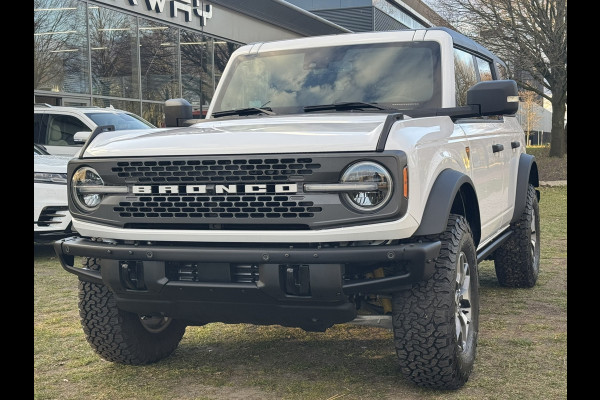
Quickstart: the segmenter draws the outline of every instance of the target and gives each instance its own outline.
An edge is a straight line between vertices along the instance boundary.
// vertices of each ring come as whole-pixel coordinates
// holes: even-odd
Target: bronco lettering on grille
[[[238,193],[297,193],[297,184],[292,184],[253,184],[239,185],[235,184],[227,185],[216,184],[210,185],[136,185],[132,187],[132,194],[204,194],[208,193],[221,194],[229,193],[233,194]]]

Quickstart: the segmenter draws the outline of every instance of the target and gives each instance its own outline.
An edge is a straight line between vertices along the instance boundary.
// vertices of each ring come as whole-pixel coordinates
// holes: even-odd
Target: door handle
[[[512,142],[511,143],[511,148],[514,148],[512,149],[520,147],[520,142],[518,141],[514,141]]]
[[[494,153],[499,152],[504,150],[504,146],[501,144],[493,144],[492,147]]]

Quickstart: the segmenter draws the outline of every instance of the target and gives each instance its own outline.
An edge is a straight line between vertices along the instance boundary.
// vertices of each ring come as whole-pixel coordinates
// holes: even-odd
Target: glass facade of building
[[[195,116],[200,116],[207,108],[223,70],[232,52],[243,44],[209,36],[198,30],[190,30],[163,22],[82,0],[34,0],[34,102],[68,106],[75,105],[111,106],[133,112],[158,126],[164,126],[164,101],[174,98],[184,98],[192,104]]]

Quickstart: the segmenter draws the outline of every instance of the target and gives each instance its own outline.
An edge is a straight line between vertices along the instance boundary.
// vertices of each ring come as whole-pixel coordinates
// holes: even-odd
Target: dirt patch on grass
[[[567,180],[567,157],[566,153],[563,157],[549,157],[550,148],[548,145],[543,147],[527,147],[526,152],[535,156],[538,165],[539,181],[548,181]]]
[[[171,398],[181,400],[194,399],[217,399],[240,400],[275,400],[280,398],[273,394],[251,387],[246,387],[242,385],[238,386],[226,386],[216,387],[208,385],[199,384],[195,378],[189,377],[181,380],[177,386],[172,389]]]

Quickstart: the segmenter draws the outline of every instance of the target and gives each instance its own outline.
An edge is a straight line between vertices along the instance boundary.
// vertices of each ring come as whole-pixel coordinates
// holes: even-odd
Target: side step
[[[477,252],[477,261],[478,263],[484,260],[489,256],[508,239],[513,232],[512,230],[508,229],[495,239],[493,242],[489,243],[483,248]]]
[[[360,325],[378,327],[386,329],[392,330],[392,315],[358,315],[355,319],[346,323],[349,324]]]

